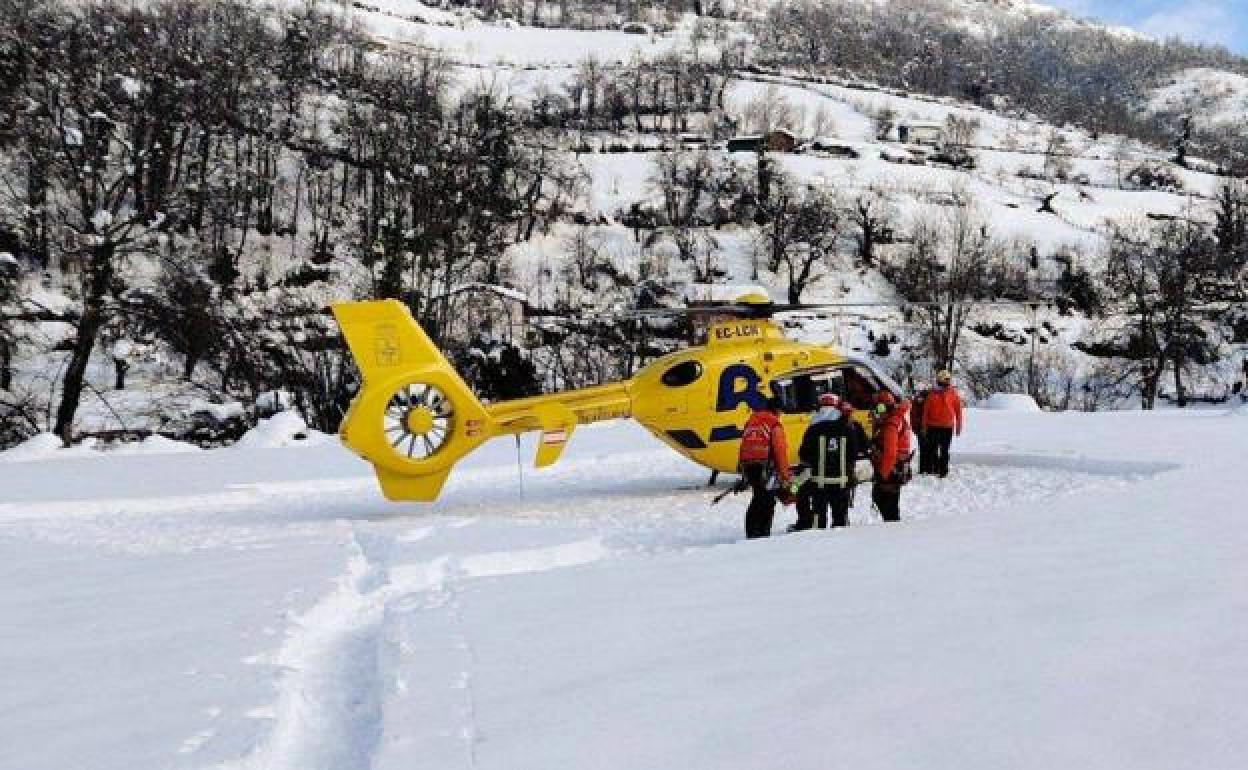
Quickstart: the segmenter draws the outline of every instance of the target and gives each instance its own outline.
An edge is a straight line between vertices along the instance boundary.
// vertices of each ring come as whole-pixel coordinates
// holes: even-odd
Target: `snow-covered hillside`
[[[1225,164],[1199,160],[1199,134],[1181,159],[1167,117],[1200,95],[1212,116],[1233,114],[1238,75],[1213,67],[1179,69],[1146,107],[1080,88],[1140,71],[1129,63],[1219,56],[1115,37],[1025,0],[925,2],[797,4],[789,15],[826,12],[821,29],[857,38],[807,40],[813,60],[803,62],[802,27],[781,30],[774,7],[725,2],[694,10],[651,3],[623,10],[602,2],[429,4],[381,0],[205,10],[195,19],[150,18],[151,25],[71,24],[49,11],[48,28],[85,30],[84,50],[104,51],[86,92],[96,109],[17,109],[55,93],[60,71],[26,83],[6,113],[21,117],[0,148],[0,258],[0,312],[0,444],[54,429],[71,436],[132,438],[154,432],[220,444],[257,418],[256,402],[288,390],[309,421],[331,432],[353,389],[327,304],[381,294],[403,297],[461,366],[497,360],[499,346],[512,346],[531,366],[528,390],[585,385],[619,376],[685,339],[661,338],[643,352],[619,325],[586,329],[582,321],[645,303],[674,305],[700,285],[762,284],[776,300],[916,302],[898,282],[918,235],[961,221],[981,226],[993,253],[993,282],[974,296],[1045,304],[977,309],[954,363],[981,394],[1020,385],[982,380],[1037,367],[1052,373],[1050,407],[1110,408],[1134,402],[1140,337],[1120,297],[1104,296],[1107,244],[1120,227],[1145,239],[1169,223],[1212,225],[1223,211],[1222,191],[1236,189]],[[1242,244],[1225,245],[1226,261],[1184,376],[1195,397],[1217,401],[1245,392]],[[787,319],[790,332],[873,356],[909,384],[924,380],[933,367],[924,329],[901,307]],[[806,286],[798,286],[775,257],[811,252],[802,240],[765,255],[771,183],[821,205],[827,242]],[[1019,54],[1066,36],[1074,47],[1052,62],[1071,87],[1049,102],[1020,98],[1018,80],[1040,71],[1003,53],[978,70],[962,59],[997,44]],[[795,143],[766,156],[728,142],[780,127]],[[82,201],[75,182],[104,168],[118,193],[115,201]],[[71,156],[103,125],[112,126],[104,166]],[[199,23],[205,39],[191,57],[161,31]],[[234,66],[250,66],[267,89],[232,91]],[[177,109],[164,104],[167,67],[200,75],[178,79]],[[93,273],[86,256],[103,243],[117,262]],[[854,213],[861,208],[876,218],[871,250]],[[892,61],[871,35],[895,35],[901,52]],[[50,194],[25,159],[47,157]],[[182,117],[158,136],[147,128],[154,115]],[[169,198],[142,210],[135,205],[153,190]],[[40,142],[52,135],[63,151],[44,155]],[[499,286],[484,302],[464,288]],[[245,29],[261,35],[236,56]],[[123,31],[147,39],[110,46]],[[488,146],[498,125],[506,152]],[[1121,43],[1125,64],[1103,53]],[[163,54],[136,60],[145,45]]]
[[[1191,115],[1193,120],[1205,126],[1214,127],[1241,121],[1248,112],[1248,77],[1239,74],[1206,68],[1197,68],[1176,74],[1169,83],[1156,89],[1152,95],[1149,105],[1150,109],[1159,112],[1172,112]]]
[[[559,466],[519,477],[510,441],[491,443],[457,470],[441,501],[430,508],[382,502],[366,467],[334,443],[279,449],[227,449],[189,453],[56,455],[0,464],[1,611],[8,622],[0,640],[3,766],[29,770],[233,767],[302,770],[368,768],[827,768],[1118,768],[1239,767],[1248,759],[1248,743],[1236,720],[1248,686],[1242,497],[1243,413],[1213,410],[1191,413],[1064,415],[972,411],[949,480],[919,480],[904,491],[902,524],[880,524],[861,491],[849,529],[742,541],[742,498],[711,507],[704,473],[623,422],[580,430]]]

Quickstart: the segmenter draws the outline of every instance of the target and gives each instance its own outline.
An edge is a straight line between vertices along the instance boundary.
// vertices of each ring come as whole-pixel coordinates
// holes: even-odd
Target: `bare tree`
[[[1059,129],[1053,129],[1049,134],[1046,140],[1044,154],[1044,174],[1046,178],[1063,182],[1068,181],[1072,168],[1071,158],[1072,152],[1069,141]]]
[[[836,131],[836,124],[831,112],[826,105],[821,104],[816,111],[811,122],[811,130],[810,135],[814,137],[833,136]]]
[[[567,259],[564,264],[565,286],[569,288],[575,287],[592,293],[599,289],[599,277],[606,264],[600,240],[588,226],[577,226],[570,235],[564,238],[563,249]]]
[[[702,228],[685,226],[670,229],[669,234],[681,260],[691,266],[694,282],[713,283],[721,277],[722,270],[719,241],[713,234]]]
[[[16,327],[15,311],[18,283],[18,261],[8,253],[0,253],[0,391],[7,391],[11,389],[13,380],[13,361],[16,355],[18,335]]]
[[[1114,144],[1111,156],[1114,165],[1116,182],[1119,189],[1123,189],[1126,182],[1126,175],[1135,159],[1135,155],[1132,148],[1131,141],[1124,136]]]
[[[183,358],[182,377],[189,382],[193,379],[198,365],[221,350],[225,339],[225,312],[219,287],[202,270],[200,261],[186,255],[162,254],[162,279],[156,287],[146,290],[133,290],[127,293],[123,309],[135,329],[161,340]]]
[[[80,20],[66,29],[66,51],[75,52],[67,60],[48,67],[29,84],[28,95],[57,147],[48,171],[54,219],[68,238],[60,245],[64,256],[80,268],[79,311],[75,325],[75,337],[65,370],[54,430],[65,442],[70,442],[88,365],[100,332],[114,310],[110,299],[120,288],[124,261],[150,247],[152,238],[176,220],[182,201],[157,185],[148,173],[165,153],[166,122],[174,119],[182,108],[183,93],[175,88],[136,90],[117,78],[117,72],[142,61],[152,68],[161,59],[150,28],[124,24],[111,16],[115,9],[104,6],[84,9]],[[118,35],[113,24],[126,28],[127,35]]]
[[[1193,137],[1193,120],[1191,114],[1185,114],[1180,117],[1173,144],[1175,152],[1173,162],[1185,169],[1188,165],[1188,153]]]
[[[1248,264],[1248,193],[1242,183],[1227,183],[1219,190],[1213,235],[1217,243],[1220,274],[1234,284],[1241,299],[1243,294],[1242,282],[1244,269]]]
[[[684,226],[698,222],[702,205],[709,203],[709,194],[716,168],[707,152],[701,151],[662,152],[656,157],[650,180],[651,187],[662,195],[666,223],[672,226]]]
[[[880,140],[888,139],[895,129],[897,124],[898,116],[897,112],[891,107],[887,106],[883,106],[870,112],[875,137]]]
[[[946,117],[942,138],[942,148],[945,155],[954,166],[961,167],[971,167],[975,166],[975,160],[969,149],[974,145],[981,126],[980,121],[976,118],[963,116],[956,113],[951,113]]]
[[[951,368],[956,360],[961,337],[974,307],[974,301],[984,298],[988,288],[989,267],[1002,258],[1002,247],[985,222],[972,208],[952,208],[946,217],[935,220],[920,220],[915,223],[907,252],[900,265],[889,266],[886,272],[904,298],[915,305],[914,310],[926,330],[935,368]]]
[[[591,127],[595,125],[603,89],[606,84],[606,72],[601,60],[592,53],[578,63],[576,73],[570,86],[570,94],[574,110],[579,115],[583,104],[586,124]]]
[[[875,249],[878,244],[890,239],[892,229],[890,223],[895,217],[895,212],[884,193],[877,187],[873,186],[866,191],[858,195],[848,209],[848,217],[850,222],[856,229],[854,236],[857,246],[857,256],[863,265],[873,266],[875,261]]]
[[[841,226],[842,208],[834,196],[825,190],[801,189],[791,177],[782,174],[773,185],[773,193],[761,210],[766,219],[757,236],[755,248],[771,272],[784,273],[788,286],[788,301],[799,304],[803,292],[819,278],[836,252]]]
[[[779,129],[798,131],[803,122],[803,111],[800,106],[791,101],[776,84],[771,83],[760,93],[746,103],[743,109],[744,122],[751,130],[764,134]]]
[[[1217,265],[1217,244],[1201,224],[1186,220],[1160,223],[1149,229],[1117,228],[1110,242],[1104,277],[1105,282],[1121,300],[1134,328],[1130,347],[1140,362],[1140,389],[1143,409],[1153,409],[1159,393],[1159,384],[1168,366],[1173,372],[1176,401],[1181,406],[1187,406],[1187,394],[1183,377],[1191,357],[1205,355],[1202,333],[1199,328],[1199,310],[1208,293]]]

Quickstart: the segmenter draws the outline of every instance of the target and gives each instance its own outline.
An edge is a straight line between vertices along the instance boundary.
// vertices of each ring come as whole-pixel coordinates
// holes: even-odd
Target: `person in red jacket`
[[[882,390],[878,393],[873,440],[873,455],[875,477],[872,488],[872,500],[884,520],[891,522],[900,521],[900,489],[909,479],[909,467],[911,456],[911,431],[908,418],[909,404],[906,400],[899,403],[892,393]]]
[[[752,496],[746,512],[745,525],[747,539],[770,536],[777,494],[770,483],[773,472],[778,479],[782,489],[789,487],[790,479],[787,437],[778,416],[781,409],[781,400],[774,395],[754,410],[743,429],[739,453],[739,469],[745,482],[751,488]]]
[[[952,376],[948,370],[942,370],[936,375],[937,387],[931,390],[926,398],[919,428],[930,444],[932,455],[931,470],[942,478],[947,477],[949,470],[949,451],[954,435],[960,435],[963,428],[963,416],[961,400],[957,391],[952,385]]]
[[[931,389],[924,383],[919,383],[911,400],[910,420],[917,436],[918,474],[935,474],[933,458],[934,450],[929,436],[923,426],[923,414],[927,396]]]

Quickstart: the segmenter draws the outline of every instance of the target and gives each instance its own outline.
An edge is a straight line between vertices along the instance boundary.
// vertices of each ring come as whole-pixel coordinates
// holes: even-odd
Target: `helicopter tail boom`
[[[632,407],[628,380],[571,391],[495,403],[486,408],[494,421],[496,433],[515,434],[531,431],[541,431],[535,462],[537,468],[545,467],[557,461],[576,427],[583,424],[632,416]]]
[[[393,500],[430,501],[436,499],[453,465],[492,436],[541,431],[534,465],[539,468],[556,463],[577,425],[632,416],[629,381],[483,405],[401,303],[391,300],[335,304],[332,309],[364,380],[339,430],[342,442],[373,465],[386,498]]]

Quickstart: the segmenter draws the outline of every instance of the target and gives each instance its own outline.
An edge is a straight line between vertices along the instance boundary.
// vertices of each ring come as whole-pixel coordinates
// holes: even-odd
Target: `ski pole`
[[[719,503],[730,494],[737,494],[744,490],[744,480],[739,480],[728,488],[714,497],[711,504],[714,505]]]

